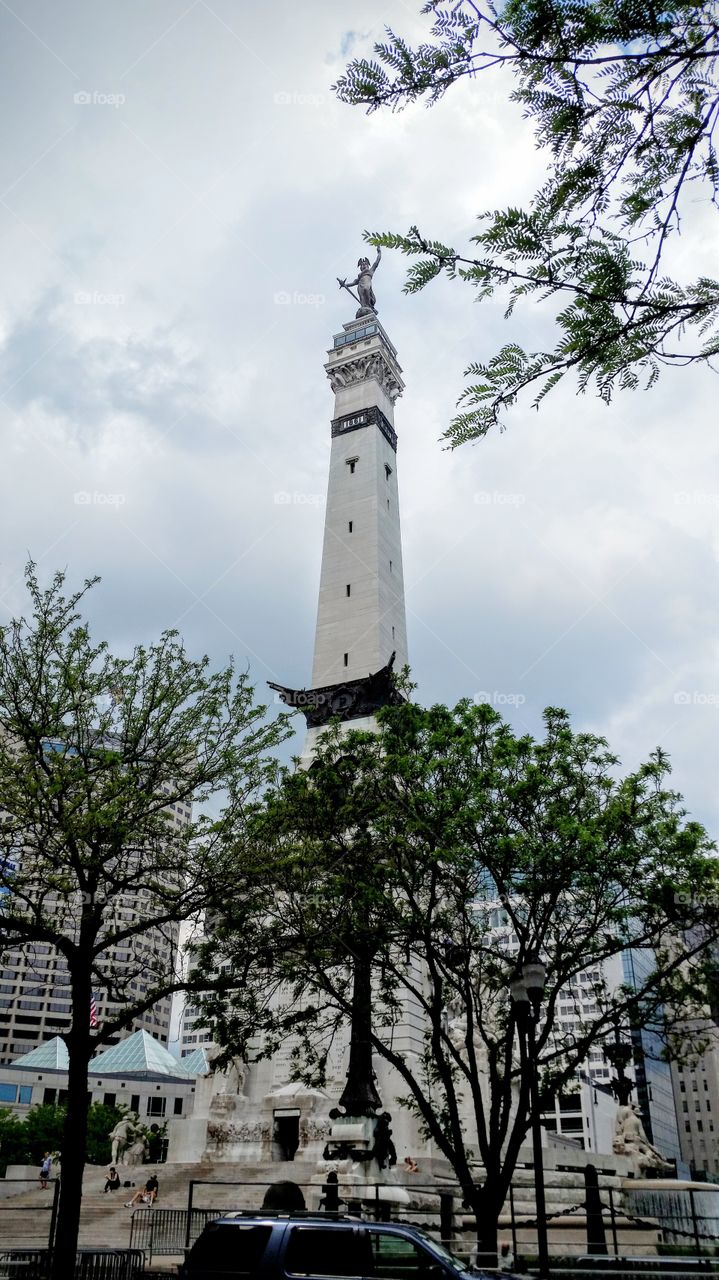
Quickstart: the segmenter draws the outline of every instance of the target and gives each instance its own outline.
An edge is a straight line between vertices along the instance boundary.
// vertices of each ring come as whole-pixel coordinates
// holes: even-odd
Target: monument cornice
[[[399,397],[404,389],[399,367],[391,356],[383,347],[378,345],[375,349],[359,354],[332,353],[330,360],[325,367],[332,389],[335,393],[344,389],[372,379],[376,380],[392,404]]]
[[[393,652],[387,664],[379,670],[364,677],[312,689],[296,690],[268,681],[269,687],[276,691],[285,705],[304,714],[308,728],[322,727],[334,719],[345,721],[371,716],[383,706],[400,704],[402,696],[395,687],[392,675],[395,653]]]

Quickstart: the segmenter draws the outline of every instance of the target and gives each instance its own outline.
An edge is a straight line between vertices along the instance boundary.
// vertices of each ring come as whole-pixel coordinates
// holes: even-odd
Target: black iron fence
[[[201,1233],[207,1222],[214,1220],[229,1210],[213,1208],[195,1209],[189,1212],[185,1209],[164,1209],[146,1208],[136,1210],[132,1216],[130,1238],[130,1247],[142,1251],[150,1263],[153,1257],[182,1255],[185,1248],[191,1246]]]
[[[141,1250],[116,1249],[92,1250],[82,1249],[77,1252],[73,1280],[134,1280],[145,1272],[145,1257]],[[0,1280],[49,1280],[51,1262],[51,1251],[47,1249],[9,1249],[0,1252]]]
[[[677,1261],[701,1258],[706,1269],[715,1257],[719,1268],[719,1188],[654,1189],[650,1192],[600,1184],[593,1199],[581,1184],[550,1176],[544,1181],[548,1208],[546,1222],[552,1259],[578,1262],[582,1258],[611,1269],[616,1260],[673,1258]],[[422,1227],[462,1259],[476,1261],[475,1223],[466,1209],[459,1186],[412,1182],[382,1183],[354,1187],[339,1183],[340,1210],[366,1220],[403,1222]],[[260,1209],[268,1183],[193,1179],[189,1182],[187,1209],[139,1209],[133,1214],[130,1245],[144,1251],[150,1262],[153,1256],[181,1255],[196,1240],[207,1222],[233,1211]],[[513,1185],[499,1222],[500,1253],[518,1269],[532,1264],[537,1252],[537,1219],[533,1185]],[[320,1200],[326,1189],[321,1181],[295,1184],[302,1188],[308,1212],[322,1211]]]

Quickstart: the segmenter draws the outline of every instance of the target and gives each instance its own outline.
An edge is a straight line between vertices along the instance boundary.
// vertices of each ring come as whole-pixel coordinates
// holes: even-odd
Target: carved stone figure
[[[246,1067],[240,1058],[233,1058],[231,1062],[226,1066],[222,1072],[217,1073],[217,1094],[222,1095],[228,1095],[244,1097],[243,1089],[246,1077]]]
[[[460,1051],[466,1049],[467,1025],[467,1019],[466,1014],[461,1014],[449,1020],[448,1029],[448,1036],[453,1047]]]
[[[123,1163],[130,1167],[142,1164],[148,1154],[148,1144],[146,1139],[142,1134],[138,1132],[136,1138],[124,1153]]]
[[[649,1141],[646,1134],[640,1117],[635,1107],[631,1103],[618,1107],[614,1134],[613,1149],[616,1154],[627,1155],[635,1161],[639,1169],[662,1169],[669,1170],[674,1168]]]
[[[134,1143],[138,1141],[141,1136],[138,1116],[134,1113],[130,1113],[121,1119],[109,1135],[111,1143],[111,1161],[113,1166],[120,1164],[130,1164],[135,1162],[128,1159],[128,1154]]]
[[[213,1064],[220,1050],[216,1048],[210,1057],[211,1065],[211,1095],[209,1103],[209,1115],[228,1116],[237,1110],[240,1103],[246,1101],[246,1096],[243,1092],[247,1068],[240,1058],[233,1058],[221,1071]]]
[[[355,280],[348,284],[346,280],[337,279],[341,289],[344,288],[351,293],[352,287],[357,286],[359,296],[351,294],[361,305],[356,314],[357,319],[367,315],[376,314],[376,300],[373,288],[373,276],[381,260],[381,249],[378,249],[376,260],[371,266],[368,258],[363,257],[358,260],[358,274]]]

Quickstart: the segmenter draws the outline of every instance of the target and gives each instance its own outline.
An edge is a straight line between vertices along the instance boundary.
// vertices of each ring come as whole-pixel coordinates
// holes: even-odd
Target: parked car
[[[179,1271],[183,1280],[291,1280],[296,1276],[306,1280],[323,1280],[327,1277],[371,1278],[375,1280],[471,1280],[489,1279],[489,1273],[476,1270],[459,1260],[422,1230],[409,1225],[366,1222],[346,1216],[268,1214],[261,1212],[230,1214],[206,1225]]]

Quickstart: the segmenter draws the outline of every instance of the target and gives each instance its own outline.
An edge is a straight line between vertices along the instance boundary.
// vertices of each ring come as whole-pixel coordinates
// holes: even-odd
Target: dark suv
[[[365,1222],[344,1216],[269,1214],[261,1212],[230,1214],[208,1224],[188,1253],[179,1275],[186,1280],[310,1280],[324,1280],[328,1277],[380,1280],[461,1280],[477,1280],[489,1274],[475,1270],[456,1258],[422,1230],[408,1225]]]

